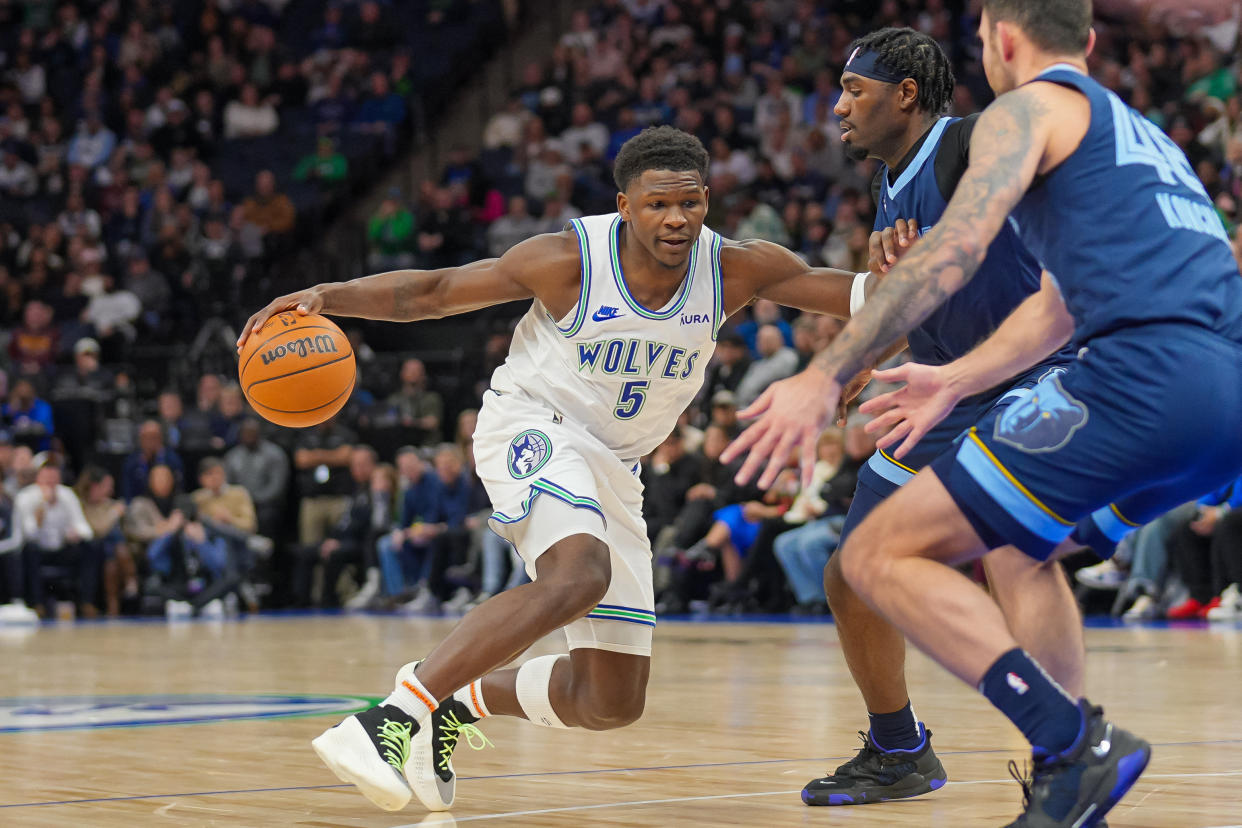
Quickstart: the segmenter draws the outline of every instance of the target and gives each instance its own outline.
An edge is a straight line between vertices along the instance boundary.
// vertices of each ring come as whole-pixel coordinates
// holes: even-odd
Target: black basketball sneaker
[[[463,739],[475,750],[490,746],[490,742],[475,725],[478,719],[467,705],[450,696],[438,705],[426,727],[412,734],[410,760],[405,764],[404,773],[410,788],[429,811],[442,811],[451,808],[455,797],[455,774],[451,760],[459,741]],[[413,671],[418,661],[405,666],[398,672],[397,682]]]
[[[938,789],[947,782],[947,774],[931,747],[931,734],[920,722],[923,738],[920,747],[907,751],[886,751],[875,745],[868,733],[859,731],[864,745],[856,756],[836,769],[832,775],[813,780],[804,787],[801,794],[804,804],[818,806],[832,806],[870,804],[922,795]]]
[[[1063,755],[1036,759],[1030,781],[1018,776],[1015,763],[1011,763],[1011,773],[1022,783],[1024,813],[1007,828],[1101,828],[1104,816],[1133,786],[1150,761],[1151,749],[1147,742],[1105,720],[1101,708],[1090,706],[1080,701],[1086,721],[1084,736]]]

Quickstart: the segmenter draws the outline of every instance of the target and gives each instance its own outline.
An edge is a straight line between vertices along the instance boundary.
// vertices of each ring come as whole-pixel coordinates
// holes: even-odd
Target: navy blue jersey
[[[1056,280],[1076,326],[1074,341],[1081,343],[1122,328],[1160,322],[1191,324],[1242,344],[1242,280],[1225,231],[1208,196],[1185,155],[1160,129],[1122,102],[1120,98],[1070,65],[1058,64],[1036,78],[1080,90],[1090,102],[1091,123],[1079,147],[1051,173],[1036,182],[1011,214],[1011,221],[1030,250]]]
[[[963,356],[991,334],[1020,303],[1041,287],[1041,269],[1038,262],[1021,242],[1013,228],[1006,226],[993,242],[975,277],[946,301],[907,336],[914,361],[925,364],[942,365]],[[888,166],[882,167],[875,230],[891,227],[899,218],[918,220],[921,234],[930,230],[941,218],[952,192],[943,192],[936,168],[946,129],[963,119],[945,117],[939,120],[928,133],[914,157],[893,181]],[[957,179],[966,167],[962,157]],[[944,152],[958,152],[954,147],[945,147]]]
[[[916,363],[943,365],[964,355],[989,336],[1021,302],[1041,287],[1041,267],[1008,224],[993,242],[975,277],[907,335],[910,351]],[[876,181],[877,216],[874,229],[892,226],[898,218],[916,219],[922,235],[939,221],[968,164],[970,138],[977,115],[965,119],[942,117],[910,152],[895,171],[883,165]],[[1008,389],[1035,381],[1053,367],[1064,365],[1073,358],[1067,349],[995,388],[963,400],[925,437],[907,459],[915,469],[939,455],[956,436],[974,424]]]

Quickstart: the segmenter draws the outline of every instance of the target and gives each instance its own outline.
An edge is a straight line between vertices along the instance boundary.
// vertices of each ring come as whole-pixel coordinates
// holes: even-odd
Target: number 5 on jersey
[[[650,380],[627,381],[622,387],[613,413],[618,419],[625,420],[631,419],[638,415],[645,401]]]

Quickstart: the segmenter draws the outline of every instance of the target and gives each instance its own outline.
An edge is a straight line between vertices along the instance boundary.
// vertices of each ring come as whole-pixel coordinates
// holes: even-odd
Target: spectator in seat
[[[127,272],[123,287],[138,299],[141,309],[141,321],[148,330],[160,331],[162,321],[166,318],[170,307],[172,292],[165,275],[151,268],[146,252],[140,247],[135,246],[128,257]]]
[[[114,378],[112,372],[100,366],[100,347],[97,341],[89,337],[84,337],[75,343],[73,349],[73,367],[58,376],[54,392],[57,399],[78,399],[99,402],[105,402],[111,398],[114,386]]]
[[[349,41],[350,45],[364,52],[382,52],[390,49],[396,41],[396,30],[393,23],[376,0],[364,0],[358,7],[358,18],[349,30]]]
[[[354,129],[359,132],[379,136],[382,140],[385,154],[391,156],[395,151],[399,127],[405,122],[407,115],[406,102],[400,95],[392,91],[388,77],[382,72],[371,73],[369,85],[369,94],[362,99],[354,115]]]
[[[751,357],[741,336],[733,332],[722,332],[719,337],[715,354],[708,368],[703,393],[704,397],[711,400],[721,391],[735,392],[751,363]]]
[[[225,614],[223,599],[231,593],[236,593],[242,582],[225,537],[210,534],[204,524],[194,519],[193,502],[176,496],[171,473],[165,466],[152,468],[149,496],[136,499],[131,505],[127,516],[133,537],[150,540],[145,554],[151,575],[147,580],[144,592],[146,601],[161,605],[170,619],[199,615],[218,618]]]
[[[110,361],[114,361],[125,351],[126,347],[136,336],[135,325],[143,312],[141,302],[133,293],[118,286],[111,275],[102,277],[103,291],[91,297],[82,319],[91,326],[97,339],[110,357]]]
[[[429,389],[426,369],[422,361],[411,357],[403,362],[399,374],[401,386],[387,398],[387,404],[396,409],[402,426],[415,429],[422,444],[436,442],[440,439],[444,406],[439,394]]]
[[[504,147],[517,148],[521,143],[526,123],[533,116],[522,106],[521,97],[512,94],[506,101],[504,108],[491,116],[484,130],[483,137],[483,146],[487,149],[492,150]]]
[[[439,605],[427,588],[426,577],[432,534],[425,527],[434,521],[442,495],[442,484],[438,476],[413,447],[404,447],[397,452],[398,482],[401,493],[401,507],[396,529],[378,540],[377,549],[385,593],[391,600],[402,601],[409,611],[429,611]],[[412,601],[409,591],[412,587],[415,591]]]
[[[529,214],[526,198],[518,194],[509,198],[507,213],[491,224],[487,233],[489,256],[498,257],[518,243],[537,234],[540,230],[540,221]]]
[[[122,498],[129,502],[147,490],[149,478],[153,467],[158,465],[167,467],[173,475],[175,483],[179,486],[184,473],[181,459],[176,452],[165,446],[163,430],[158,420],[146,420],[138,427],[138,447],[124,461],[121,483]]]
[[[797,370],[798,356],[794,349],[786,346],[780,329],[774,325],[764,325],[759,330],[756,340],[757,348],[760,358],[751,364],[737,388],[737,401],[742,407],[750,405],[773,382],[791,376]]]
[[[247,83],[242,86],[239,98],[228,103],[224,111],[224,139],[229,140],[240,138],[252,138],[270,135],[276,131],[279,125],[279,117],[270,100],[261,100],[258,89],[252,83]]]
[[[199,475],[200,488],[194,491],[191,496],[199,520],[214,529],[227,529],[242,535],[251,535],[257,531],[257,518],[254,504],[248,491],[243,486],[228,484],[224,463],[217,457],[208,457],[199,462]]]
[[[792,347],[794,343],[792,328],[788,322],[782,318],[780,306],[769,300],[760,299],[755,302],[751,309],[751,318],[738,324],[736,331],[743,339],[752,356],[758,358],[760,354],[757,343],[757,336],[759,328],[765,325],[775,325],[780,331],[785,345]]]
[[[293,178],[297,181],[313,180],[322,190],[331,191],[341,186],[346,180],[348,173],[348,162],[345,156],[336,150],[335,144],[331,137],[323,136],[318,139],[315,152],[303,157],[294,169]]]
[[[0,160],[0,196],[10,200],[24,200],[35,195],[39,186],[39,180],[34,167],[20,158],[14,146],[10,145],[3,150],[3,156]]]
[[[74,487],[93,535],[93,540],[86,542],[98,547],[94,555],[103,561],[103,580],[106,612],[111,618],[120,615],[122,603],[136,601],[139,593],[137,569],[121,528],[122,519],[126,512],[125,504],[114,498],[114,480],[111,474],[97,466],[88,466],[82,470]]]
[[[257,226],[264,236],[287,234],[293,230],[296,218],[296,211],[288,196],[277,191],[275,175],[269,170],[262,170],[255,177],[255,192],[242,203],[244,219]]]
[[[22,324],[11,336],[8,347],[9,356],[18,374],[29,376],[45,373],[50,369],[58,354],[60,335],[59,329],[53,322],[53,311],[50,305],[42,301],[32,300],[25,305],[22,312]]]
[[[417,245],[421,265],[430,268],[457,266],[470,254],[473,242],[473,230],[466,215],[456,204],[454,192],[450,188],[431,186],[428,193],[429,199],[418,221]]]
[[[27,606],[25,599],[25,578],[24,569],[25,557],[23,553],[21,532],[14,520],[13,501],[7,491],[0,489],[0,581],[4,588],[0,595],[0,622],[37,623],[38,614]],[[12,446],[6,446],[10,451]]]
[[[116,135],[104,125],[99,113],[93,111],[88,113],[69,144],[66,159],[69,164],[92,169],[103,166],[107,163],[117,143]]]
[[[580,159],[580,146],[585,143],[592,147],[597,155],[603,156],[609,147],[610,135],[607,127],[595,120],[594,113],[590,104],[581,102],[574,105],[571,118],[571,126],[561,133],[560,142],[565,149],[566,161],[571,164],[576,164]]]
[[[274,443],[262,437],[261,422],[252,416],[244,419],[239,430],[239,443],[223,457],[227,479],[232,483],[243,487],[249,492],[254,504],[259,534],[270,538],[276,537],[282,520],[289,481],[289,461],[283,450]]]
[[[47,462],[37,470],[34,484],[21,489],[15,500],[14,515],[23,539],[23,569],[26,602],[38,610],[52,609],[48,603],[51,596],[46,593],[42,566],[53,564],[72,570],[77,602],[83,617],[97,617],[97,592],[103,564],[99,549],[84,543],[93,539],[92,529],[73,490],[62,484],[60,467],[54,462]]]
[[[365,571],[373,567],[373,550],[375,538],[373,525],[372,476],[376,468],[376,453],[368,446],[356,446],[351,449],[348,463],[352,492],[346,498],[347,507],[322,540],[318,543],[302,547],[299,551],[294,578],[293,594],[298,604],[305,607],[312,603],[312,575],[315,567],[322,567],[322,593],[316,605],[329,608],[340,607],[341,601],[337,585],[345,566],[353,565]]]
[[[297,474],[297,487],[300,497],[298,520],[299,529],[298,540],[302,547],[317,547],[348,508],[352,487],[348,472],[351,454],[357,439],[356,434],[342,423],[339,415],[325,423],[299,431],[294,443],[293,464]]]
[[[38,397],[33,381],[21,377],[13,384],[7,399],[0,411],[5,427],[17,442],[25,444],[39,452],[49,450],[55,431],[51,404]]]
[[[403,204],[400,190],[394,187],[390,189],[367,225],[367,238],[369,246],[368,265],[374,271],[380,272],[414,267],[413,243],[416,225],[413,213]]]

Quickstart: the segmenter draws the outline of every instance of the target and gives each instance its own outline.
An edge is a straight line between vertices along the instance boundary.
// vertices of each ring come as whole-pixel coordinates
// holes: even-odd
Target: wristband
[[[861,272],[856,275],[852,284],[849,303],[851,316],[855,315],[865,302],[866,296],[866,282],[871,273],[867,272]]]

